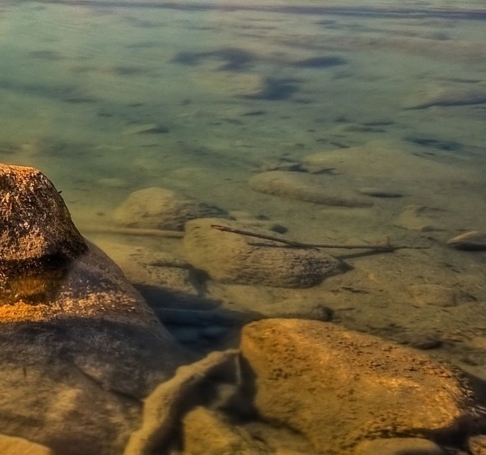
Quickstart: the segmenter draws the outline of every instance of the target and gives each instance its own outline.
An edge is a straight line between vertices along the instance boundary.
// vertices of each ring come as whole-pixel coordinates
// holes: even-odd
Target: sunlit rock
[[[181,195],[173,191],[167,189],[156,187],[152,187],[133,192],[127,198],[115,211],[114,215],[114,219],[116,223],[122,226],[153,229],[182,230],[185,222],[196,218],[211,217],[227,217],[226,212],[218,208]]]
[[[430,438],[434,436],[463,437],[472,416],[478,411],[474,404],[474,395],[466,379],[457,371],[433,360],[422,353],[371,336],[350,331],[332,324],[312,321],[270,319],[248,324],[243,331],[241,345],[242,354],[255,374],[255,405],[263,419],[291,427],[306,436],[318,452],[333,455],[353,454],[355,445],[361,440],[410,436]]]
[[[25,439],[13,437],[2,435],[0,435],[0,453],[3,455],[53,455],[53,452],[48,448],[44,446],[37,444],[31,442]]]
[[[435,443],[429,440],[418,438],[391,438],[389,439],[380,439],[364,441],[357,446],[353,455],[400,455],[409,454],[432,455],[445,455],[445,452]]]
[[[482,434],[484,435],[476,435],[469,438],[468,443],[468,448],[469,450],[472,455],[486,455],[486,435]]]
[[[27,299],[31,302],[44,299],[55,292],[69,264],[88,250],[87,246],[71,220],[69,213],[60,195],[49,180],[41,172],[32,168],[0,165],[0,302],[14,303],[21,298]]]
[[[246,284],[256,284],[276,287],[297,288],[306,288],[317,284],[327,277],[341,273],[348,269],[345,263],[319,250],[311,248],[290,248],[277,242],[221,231],[212,227],[212,223],[218,223],[217,219],[192,220],[186,224],[185,233],[183,241],[187,260],[196,268],[206,271],[212,279],[225,283]],[[230,226],[241,229],[246,226],[225,220],[225,226]],[[269,235],[278,235],[273,233],[250,227],[249,231]]]
[[[45,176],[35,169],[0,165],[0,188],[2,235],[0,258],[0,425],[5,434],[23,437],[51,448],[57,453],[76,455],[118,455],[139,417],[141,400],[160,382],[171,376],[178,365],[185,360],[180,348],[139,295],[128,283],[120,270],[101,250],[86,242],[76,229],[58,192]]]

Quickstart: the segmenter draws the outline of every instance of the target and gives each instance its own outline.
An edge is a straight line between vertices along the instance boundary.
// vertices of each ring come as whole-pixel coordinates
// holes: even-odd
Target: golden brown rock
[[[22,437],[47,446],[57,453],[76,455],[112,455],[119,454],[139,416],[140,408],[139,401],[159,383],[172,375],[177,366],[187,359],[180,348],[133,287],[127,282],[119,268],[99,249],[85,241],[72,223],[68,210],[56,189],[40,172],[30,168],[0,165],[1,228],[0,261],[0,426],[6,434]]]
[[[82,237],[73,223],[62,198],[51,182],[38,170],[33,168],[0,164],[0,230],[1,234],[0,255],[2,262],[10,262],[43,257],[52,257],[62,259],[74,259],[87,250]]]
[[[24,439],[2,435],[0,435],[0,453],[3,455],[53,455],[53,452],[47,447],[36,444]]]
[[[354,447],[361,439],[374,439],[383,437],[420,436],[441,431],[453,431],[459,419],[463,419],[474,411],[473,395],[464,378],[457,372],[431,359],[422,353],[387,342],[375,337],[353,332],[332,324],[313,321],[270,319],[249,324],[244,328],[241,343],[242,354],[256,375],[256,388],[255,405],[264,418],[287,425],[304,434],[319,452],[343,455],[352,453]]]
[[[188,413],[183,420],[183,429],[184,451],[184,455],[224,455],[228,454],[249,455],[269,455],[275,453],[262,442],[252,438],[250,434],[240,427],[231,426],[228,422],[226,422],[214,411],[201,407],[197,407]]]
[[[87,251],[87,246],[72,221],[69,213],[59,193],[48,179],[39,171],[33,168],[0,164],[0,300],[12,303],[23,298],[35,303],[44,300],[55,292],[65,270],[73,260]]]
[[[445,455],[445,452],[436,444],[430,440],[418,438],[391,438],[385,439],[365,440],[358,445],[353,455],[404,455],[408,454],[423,455]]]
[[[470,437],[468,441],[468,448],[471,454],[474,455],[486,455],[486,435],[477,435]]]

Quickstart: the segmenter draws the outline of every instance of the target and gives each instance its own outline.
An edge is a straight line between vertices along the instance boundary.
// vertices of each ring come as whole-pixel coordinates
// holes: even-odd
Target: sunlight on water
[[[486,45],[486,11],[481,1],[325,2],[266,1],[258,3],[82,0],[6,2],[0,6],[0,162],[37,167],[52,180],[62,195],[80,231],[112,257],[179,341],[204,353],[234,342],[220,325],[206,322],[199,328],[203,310],[219,308],[226,323],[237,314],[325,320],[430,352],[486,379],[486,333],[484,269],[486,262]],[[465,232],[470,240],[452,246],[446,242]],[[276,248],[261,248],[275,237],[285,240]],[[188,311],[198,311],[198,322],[187,323]]]

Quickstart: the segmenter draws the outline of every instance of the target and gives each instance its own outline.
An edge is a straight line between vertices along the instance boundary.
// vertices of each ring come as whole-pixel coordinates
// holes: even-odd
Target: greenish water
[[[153,186],[168,188],[228,210],[242,211],[283,224],[292,238],[310,242],[372,242],[385,235],[395,241],[413,244],[429,241],[436,245],[465,230],[486,230],[486,196],[484,174],[486,167],[486,82],[485,13],[479,4],[409,2],[398,9],[382,2],[365,6],[293,3],[237,6],[221,2],[193,3],[82,1],[78,2],[8,2],[0,7],[0,161],[37,166],[58,186],[78,226],[112,226],[112,212],[132,191]],[[444,333],[451,338],[459,319],[464,343],[484,334],[483,323],[475,316],[486,302],[483,280],[485,253],[464,254],[441,248],[419,254],[403,253],[398,256],[354,258],[353,290],[348,284],[334,281],[303,294],[324,299],[337,311],[352,308],[353,317],[341,316],[346,325],[393,338],[418,330],[417,321],[429,321],[422,333]],[[258,172],[290,160],[299,162],[312,153],[346,151],[354,146],[366,151],[336,162],[337,188],[385,187],[402,192],[406,197],[391,200],[377,199],[370,209],[335,208],[251,191],[247,181]],[[407,306],[408,286],[419,283],[447,284],[472,296],[475,305],[471,312],[459,310],[446,316],[449,326],[435,317],[445,310],[429,307]],[[434,222],[431,230],[404,226],[397,221],[409,205],[423,208]],[[164,249],[164,243],[116,237],[115,241]],[[111,254],[112,239],[92,237]],[[486,360],[486,354],[479,352],[479,369]],[[361,305],[356,295],[366,295],[367,305]],[[443,355],[455,355],[455,347]],[[269,300],[284,296],[273,293]],[[332,301],[339,289],[340,299]]]
[[[0,162],[35,166],[46,174],[61,193],[80,232],[107,252],[139,290],[171,333],[197,355],[238,345],[238,321],[264,316],[324,320],[428,352],[434,358],[445,359],[486,380],[486,251],[478,251],[458,251],[446,242],[467,231],[486,232],[486,28],[486,10],[480,2],[367,2],[358,8],[354,2],[264,0],[259,4],[222,1],[65,1],[9,1],[0,3]],[[251,231],[274,226],[268,235],[283,234],[287,240],[314,244],[379,245],[385,241],[405,248],[387,252],[364,249],[324,249],[337,258],[336,274],[323,280],[301,277],[302,286],[278,286],[277,271],[289,264],[272,262],[275,244],[260,249],[262,264],[239,262],[242,276],[254,274],[248,283],[223,281],[212,276],[246,255],[224,255],[225,244],[232,248],[230,234],[209,231],[207,245],[189,232],[166,236],[154,231],[121,232],[114,212],[132,192],[150,187],[159,187],[213,206],[208,213],[228,212]],[[31,367],[3,373],[2,380],[26,400],[17,405],[16,398],[3,399],[1,413],[21,417],[5,430],[35,440],[44,408],[42,394],[30,393]],[[78,411],[88,412],[97,402],[78,405],[77,385],[56,397],[55,407],[73,417],[59,429],[77,432]],[[284,172],[293,189],[257,191],[255,180],[276,169]],[[94,388],[101,391],[96,373],[111,354],[109,342],[106,353],[76,365]],[[28,276],[13,283],[45,298],[44,281]],[[110,379],[122,398],[132,397],[122,388],[133,379],[127,375]],[[116,314],[123,298],[107,287],[111,311]],[[321,248],[298,248],[298,258],[321,254]],[[15,319],[15,302],[4,302],[1,313]],[[77,287],[93,278],[81,268]],[[274,430],[278,448],[287,445],[279,430]],[[295,252],[296,244],[286,244],[279,250]],[[317,193],[311,182],[322,184],[323,194]],[[99,425],[88,418],[85,431]],[[371,364],[382,369],[379,353]],[[43,312],[41,303],[27,310]],[[150,358],[142,343],[136,348]],[[249,238],[251,246],[263,239]],[[297,270],[303,264],[288,261]],[[109,265],[99,267],[111,274]]]

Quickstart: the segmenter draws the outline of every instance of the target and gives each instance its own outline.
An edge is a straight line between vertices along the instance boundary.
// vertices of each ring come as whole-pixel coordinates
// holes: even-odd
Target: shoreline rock
[[[75,227],[60,195],[50,181],[38,169],[0,165],[0,183],[4,189],[0,206],[2,234],[0,250],[0,365],[0,424],[3,432],[45,445],[57,453],[68,453],[72,455],[118,455],[140,415],[140,401],[162,381],[168,379],[179,365],[189,360],[187,354],[161,324],[137,291],[127,282],[120,269],[99,249],[83,239]]]

